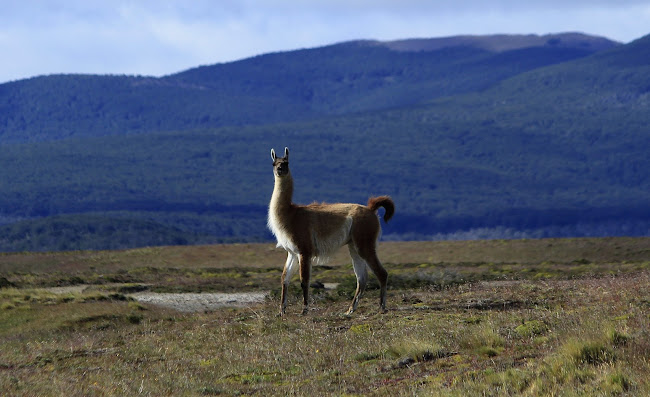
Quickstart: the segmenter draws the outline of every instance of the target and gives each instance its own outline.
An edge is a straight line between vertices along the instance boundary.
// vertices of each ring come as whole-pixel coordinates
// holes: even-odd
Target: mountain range
[[[273,186],[269,149],[291,147],[296,202],[345,201],[365,203],[369,195],[390,194],[398,206],[394,221],[384,227],[384,238],[401,239],[525,237],[650,234],[650,170],[649,149],[650,35],[627,44],[577,33],[538,36],[465,36],[383,42],[362,40],[309,49],[267,54],[235,62],[202,66],[164,77],[75,75],[51,75],[0,84],[0,223],[0,251],[121,248],[146,245],[271,240],[266,224],[266,208]]]

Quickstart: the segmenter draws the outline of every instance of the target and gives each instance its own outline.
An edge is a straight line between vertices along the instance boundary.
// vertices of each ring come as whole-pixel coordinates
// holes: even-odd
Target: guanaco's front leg
[[[301,285],[303,293],[303,314],[307,314],[308,310],[309,294],[309,287],[311,264],[309,255],[301,254],[299,257],[300,269],[300,273]]]
[[[284,315],[286,313],[287,299],[288,287],[291,279],[295,273],[297,269],[297,260],[296,255],[288,251],[288,255],[282,275],[281,282],[282,286],[280,315]]]

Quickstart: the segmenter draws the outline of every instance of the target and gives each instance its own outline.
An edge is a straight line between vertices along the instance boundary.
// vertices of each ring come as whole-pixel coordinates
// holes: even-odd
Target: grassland
[[[327,265],[314,268],[313,281],[339,284],[333,289],[314,288],[312,310],[302,317],[297,284],[286,317],[278,317],[277,291],[284,253],[267,244],[145,248],[137,250],[0,255],[0,395],[32,396],[140,395],[497,395],[650,395],[650,238],[615,238],[609,239],[560,239],[505,241],[381,243],[379,255],[389,271],[388,313],[378,314],[378,293],[371,285],[354,316],[344,317],[355,282],[349,260],[342,251]],[[128,293],[144,289],[163,292],[244,291],[271,291],[269,301],[245,308],[226,308],[209,312],[185,313],[141,304],[129,298]],[[52,287],[70,287],[66,293],[54,293]]]

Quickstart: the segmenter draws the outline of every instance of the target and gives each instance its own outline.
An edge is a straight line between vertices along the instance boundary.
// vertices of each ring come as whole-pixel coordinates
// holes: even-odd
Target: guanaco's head
[[[271,149],[271,157],[273,161],[273,165],[274,175],[280,177],[284,176],[289,174],[289,151],[287,147],[285,147],[285,153],[284,157],[277,157],[274,149]]]

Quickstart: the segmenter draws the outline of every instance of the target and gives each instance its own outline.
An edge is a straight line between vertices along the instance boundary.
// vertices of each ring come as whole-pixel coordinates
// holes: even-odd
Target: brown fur
[[[367,278],[367,264],[377,277],[381,286],[380,297],[380,308],[385,311],[387,273],[376,256],[376,243],[381,230],[376,212],[379,207],[385,208],[384,220],[387,222],[394,214],[394,202],[387,196],[370,198],[367,205],[337,203],[333,204],[314,203],[309,205],[297,205],[292,202],[293,188],[293,181],[288,165],[288,149],[285,148],[285,157],[278,157],[271,150],[274,168],[275,184],[269,210],[269,226],[278,240],[278,244],[287,250],[288,256],[282,276],[281,314],[285,314],[288,284],[296,269],[297,260],[303,294],[304,307],[303,312],[307,312],[308,305],[310,272],[313,259],[326,256],[343,245],[348,245],[353,262],[357,281],[357,289],[348,313],[353,313],[365,289]]]
[[[394,204],[392,200],[389,196],[381,196],[377,197],[372,197],[368,199],[367,207],[372,211],[376,211],[380,207],[385,207],[384,221],[387,223],[392,217],[394,213]]]

